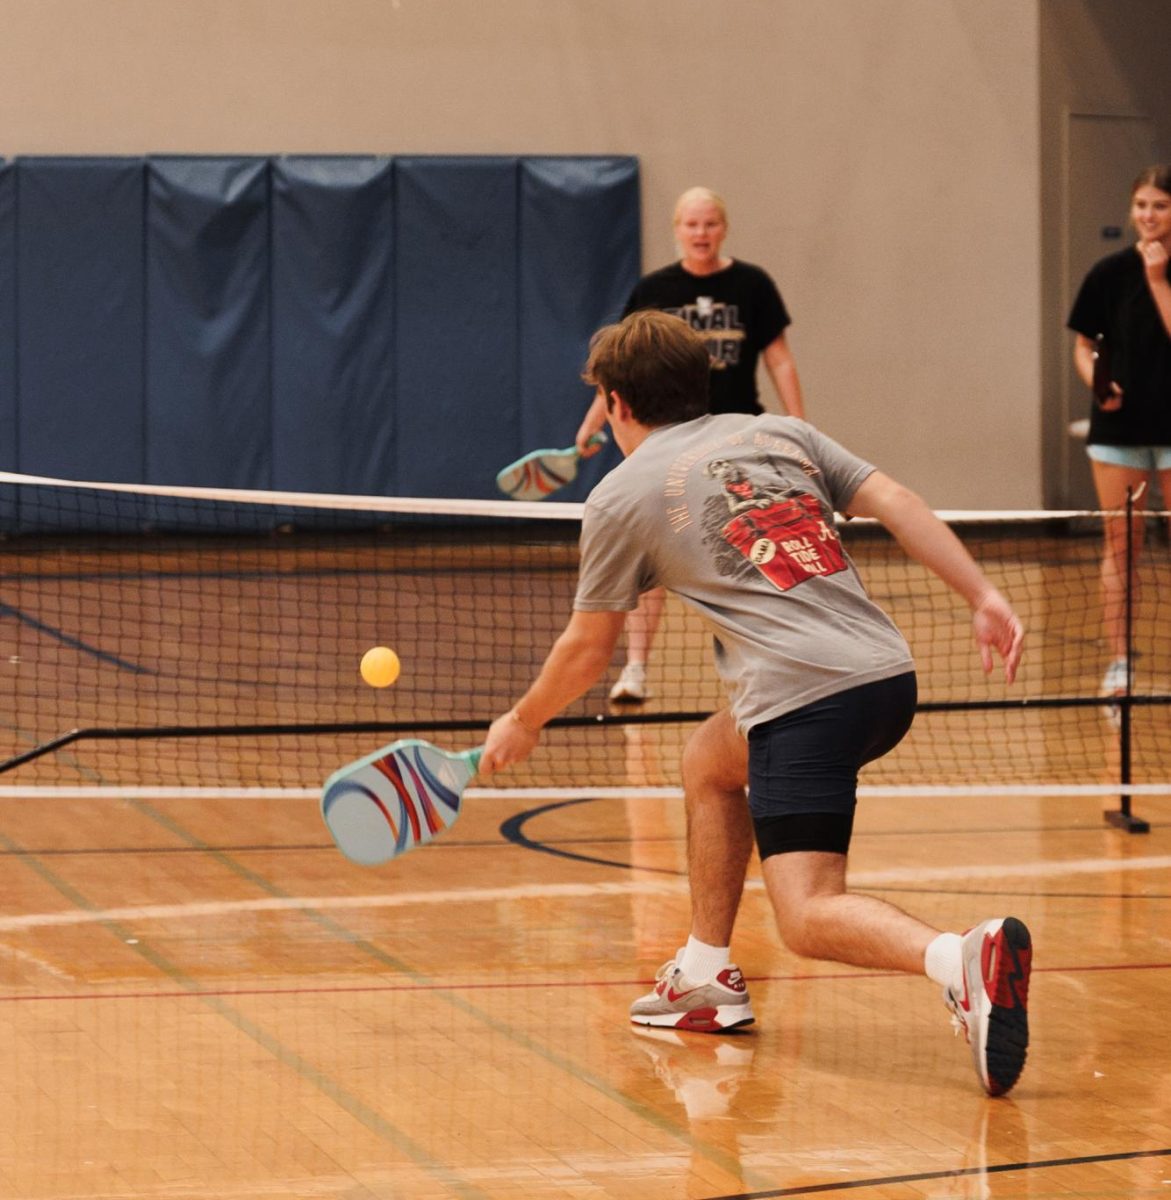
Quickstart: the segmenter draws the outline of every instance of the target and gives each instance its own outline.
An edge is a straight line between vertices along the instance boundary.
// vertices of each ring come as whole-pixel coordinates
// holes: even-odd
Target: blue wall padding
[[[11,164],[0,160],[0,330],[11,331],[15,328],[15,173]],[[17,463],[16,369],[15,338],[9,333],[0,338],[0,470],[14,470]],[[17,506],[10,489],[0,489],[0,529],[15,528]]]
[[[639,190],[637,161],[627,157],[336,157],[21,158],[0,167],[0,468],[75,479],[370,494],[499,498],[493,479],[501,466],[534,448],[569,445],[591,395],[579,378],[592,330],[616,316],[639,273]],[[559,498],[580,499],[601,471],[595,459]]]
[[[16,287],[15,264],[15,200],[14,189],[15,173],[11,164],[0,160],[0,330],[11,331],[15,328],[15,305]],[[10,332],[0,337],[0,470],[14,470],[17,463],[16,370],[15,339]]]
[[[272,240],[273,362],[272,488],[290,490],[384,494],[393,491],[395,420],[394,365],[394,178],[391,159],[365,157],[344,159],[278,159],[273,164]]]
[[[618,319],[640,267],[639,224],[630,220],[631,208],[637,208],[637,167],[633,160],[617,159],[601,164],[585,159],[530,160],[522,163],[519,236],[521,246],[520,321],[522,331],[518,424],[513,427],[515,457],[537,447],[569,445],[593,394],[579,378],[589,344],[582,345],[581,332]],[[557,497],[579,500],[620,457],[614,445],[583,463],[575,484]],[[583,237],[583,214],[587,214],[589,237]]]
[[[271,479],[271,321],[269,287],[269,175],[267,159],[157,159],[150,162],[146,219],[147,266],[146,279],[147,310],[146,355],[147,407],[146,482],[231,487],[267,487]]]
[[[141,480],[144,467],[143,396],[143,165],[141,160],[65,159],[17,159],[17,290],[15,331],[17,362],[18,470],[73,479],[98,469],[103,479]]]
[[[447,496],[463,486],[476,495],[492,495],[499,452],[518,403],[517,174],[515,161],[423,158],[396,160],[397,236],[395,353],[396,369],[396,492],[407,495]]]

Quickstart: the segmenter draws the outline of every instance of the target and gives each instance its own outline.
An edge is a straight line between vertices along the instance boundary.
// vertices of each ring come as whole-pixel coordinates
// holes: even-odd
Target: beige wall
[[[814,421],[919,490],[938,508],[1035,507],[1041,502],[1039,0],[0,0],[0,152],[6,155],[170,152],[633,153],[642,159],[646,267],[660,265],[674,255],[668,220],[675,195],[700,182],[725,193],[734,223],[727,249],[772,271],[796,319],[791,333]]]

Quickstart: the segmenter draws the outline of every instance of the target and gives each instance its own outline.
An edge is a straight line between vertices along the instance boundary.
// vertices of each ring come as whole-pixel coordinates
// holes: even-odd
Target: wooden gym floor
[[[933,984],[795,958],[779,944],[758,882],[747,891],[734,946],[759,1019],[748,1031],[718,1038],[632,1028],[626,1010],[686,933],[681,801],[659,798],[559,800],[474,794],[448,837],[377,871],[348,865],[327,840],[312,799],[3,799],[0,803],[0,1052],[7,1078],[0,1096],[0,1196],[17,1198],[328,1198],[551,1197],[656,1199],[845,1194],[852,1197],[1139,1197],[1171,1194],[1171,1049],[1161,1027],[1171,994],[1171,800],[1142,797],[1135,809],[1153,822],[1145,837],[1106,827],[1096,798],[864,799],[851,861],[853,882],[951,930],[1005,912],[1026,919],[1035,937],[1031,1062],[1010,1098],[986,1099]]]
[[[1105,799],[1085,796],[873,797],[862,801],[851,860],[852,882],[950,930],[1011,912],[1030,924],[1035,946],[1030,1064],[1010,1098],[986,1099],[935,988],[923,980],[801,960],[780,946],[754,870],[733,946],[752,993],[757,1025],[723,1038],[633,1028],[626,1010],[684,938],[688,921],[681,801],[659,795],[618,798],[600,785],[675,783],[678,730],[604,729],[588,759],[552,734],[527,778],[566,786],[590,769],[595,795],[473,793],[458,824],[436,843],[377,871],[349,865],[328,841],[312,793],[265,799],[227,788],[205,797],[131,788],[161,780],[215,784],[231,776],[286,786],[371,749],[368,735],[299,763],[294,739],[172,743],[110,742],[71,746],[0,779],[40,786],[30,797],[0,792],[0,1195],[17,1200],[430,1200],[442,1197],[673,1200],[841,1194],[866,1200],[938,1197],[1171,1196],[1171,1050],[1161,1024],[1171,1002],[1171,797],[1136,798],[1150,834],[1130,836],[1103,823]],[[0,654],[12,680],[5,730],[15,751],[79,722],[108,722],[139,702],[72,684],[68,656],[115,649],[91,605],[50,612],[29,564],[11,555]],[[176,595],[203,624],[160,627],[133,655],[168,662],[152,672],[105,671],[158,690],[165,719],[214,719],[219,692],[192,687],[190,657],[217,663],[216,636],[240,638],[242,612],[272,620],[271,576],[184,569]],[[1015,571],[1009,594],[1028,597],[1032,644],[1021,684],[1094,694],[1103,656],[1085,598],[1093,595],[1096,552],[1073,570],[1059,562]],[[1112,734],[1098,707],[986,722],[989,777],[1010,780],[1009,754],[1071,783],[1111,779]],[[328,708],[327,720],[378,714],[352,681],[358,654],[403,611],[404,589],[391,578],[376,597],[365,574],[359,607],[344,610],[305,661],[334,669],[347,708]],[[943,713],[917,722],[911,776],[952,784],[972,770],[949,743],[958,719]],[[932,627],[946,627],[937,598],[912,576],[881,593],[924,657]],[[533,670],[518,654],[511,601],[482,706],[494,714]],[[1153,585],[1143,617],[1142,686],[1171,672]],[[135,562],[101,566],[132,599],[173,577]],[[1137,777],[1165,776],[1167,709],[1142,714],[1156,762]],[[285,645],[300,646],[295,622],[336,609],[313,593],[290,606]],[[299,719],[287,681],[275,675],[262,699],[277,717]],[[964,678],[980,675],[964,627],[953,649]],[[259,666],[281,660],[264,630],[254,635]],[[501,581],[527,597],[551,590],[509,572]],[[115,785],[99,798],[72,798],[66,783]],[[405,671],[427,683],[424,645]],[[413,706],[408,676],[388,703]],[[371,633],[347,628],[353,611],[367,614]],[[1082,646],[1074,671],[1057,665]]]

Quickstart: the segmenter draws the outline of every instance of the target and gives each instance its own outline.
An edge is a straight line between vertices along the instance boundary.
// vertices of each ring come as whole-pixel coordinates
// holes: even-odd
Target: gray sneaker
[[[635,1024],[674,1028],[686,1031],[717,1033],[752,1023],[754,1018],[744,978],[737,965],[728,965],[712,980],[700,984],[688,980],[677,967],[674,960],[670,960],[658,971],[654,990],[632,1003],[629,1019]]]
[[[1017,1082],[1026,1060],[1029,1037],[1027,1008],[1031,961],[1031,937],[1025,924],[1014,917],[984,921],[966,933],[962,941],[963,993],[944,988],[944,999],[953,1016],[953,1024],[966,1035],[980,1082],[990,1095],[1006,1094]]]

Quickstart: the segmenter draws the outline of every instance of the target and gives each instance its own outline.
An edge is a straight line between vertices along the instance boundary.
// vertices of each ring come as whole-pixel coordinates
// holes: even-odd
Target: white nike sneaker
[[[673,959],[658,970],[654,990],[632,1003],[629,1019],[636,1024],[666,1027],[698,1032],[721,1032],[752,1023],[754,1019],[745,981],[738,967],[731,964],[718,973],[715,979],[700,983],[685,978]]]
[[[944,989],[944,999],[953,1016],[953,1024],[965,1033],[980,1082],[990,1095],[1003,1095],[1015,1085],[1025,1064],[1029,1039],[1027,1005],[1031,963],[1031,937],[1025,924],[1014,917],[984,921],[963,935],[963,990],[961,994],[949,987]]]

